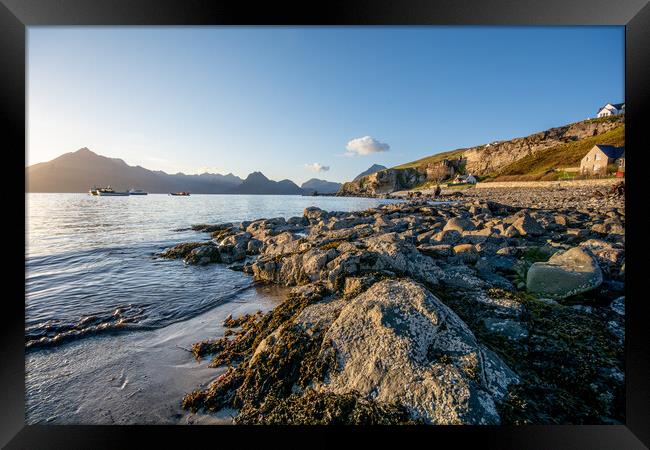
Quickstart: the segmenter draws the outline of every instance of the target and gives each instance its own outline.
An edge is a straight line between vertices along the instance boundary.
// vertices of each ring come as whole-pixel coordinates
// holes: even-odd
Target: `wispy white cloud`
[[[363,136],[365,137],[356,138],[349,141],[346,146],[347,156],[351,156],[358,155],[363,156],[375,153],[388,151],[390,147],[387,143],[383,143],[370,136]]]
[[[330,167],[331,166],[325,166],[315,162],[316,163],[309,164],[305,164],[305,167],[314,172],[322,172],[329,171]]]

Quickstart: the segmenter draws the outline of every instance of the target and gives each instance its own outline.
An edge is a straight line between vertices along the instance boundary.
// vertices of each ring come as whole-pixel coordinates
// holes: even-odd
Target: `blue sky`
[[[299,183],[313,177],[336,181],[347,181],[374,163],[392,166],[443,151],[517,137],[594,116],[599,105],[624,101],[624,28],[618,27],[132,27],[29,27],[28,32],[28,165],[48,160],[85,146],[100,154],[124,159],[127,163],[172,173],[231,172],[242,177],[257,169],[275,180],[287,178]]]

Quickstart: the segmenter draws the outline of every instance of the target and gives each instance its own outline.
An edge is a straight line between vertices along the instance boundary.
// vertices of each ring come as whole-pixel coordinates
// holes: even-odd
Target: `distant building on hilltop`
[[[621,103],[615,104],[608,103],[599,109],[598,114],[597,112],[597,117],[603,117],[621,114],[625,112],[625,103]]]
[[[597,144],[582,158],[580,166],[580,172],[583,174],[603,174],[607,171],[607,166],[611,164],[615,164],[620,168],[625,168],[625,148],[608,145]]]

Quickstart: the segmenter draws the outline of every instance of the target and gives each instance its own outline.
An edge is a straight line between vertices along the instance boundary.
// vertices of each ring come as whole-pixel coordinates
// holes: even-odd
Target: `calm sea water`
[[[233,298],[252,286],[251,277],[217,264],[201,267],[184,265],[183,261],[156,259],[155,254],[179,242],[209,239],[209,235],[187,230],[191,224],[232,222],[262,218],[300,216],[307,206],[317,206],[326,210],[347,211],[367,209],[391,201],[378,199],[323,197],[231,195],[193,195],[189,197],[176,197],[160,194],[124,197],[95,197],[84,194],[27,194],[26,250],[26,346],[31,349],[56,346],[61,343],[109,331],[124,331],[159,328],[179,321],[186,320]]]

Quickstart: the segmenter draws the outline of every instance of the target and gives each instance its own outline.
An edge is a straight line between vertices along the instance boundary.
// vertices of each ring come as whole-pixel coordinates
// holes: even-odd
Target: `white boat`
[[[107,186],[109,187],[97,189],[95,194],[93,195],[104,196],[130,196],[129,192],[119,192],[115,191],[110,187],[112,186]]]
[[[145,191],[140,189],[131,189],[128,191],[129,195],[147,195],[149,194]]]

